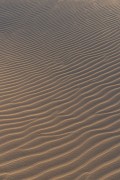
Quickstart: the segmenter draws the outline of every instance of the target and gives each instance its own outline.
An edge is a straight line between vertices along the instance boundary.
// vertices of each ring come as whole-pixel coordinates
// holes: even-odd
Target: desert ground
[[[0,180],[120,180],[120,1],[118,0],[0,0]]]

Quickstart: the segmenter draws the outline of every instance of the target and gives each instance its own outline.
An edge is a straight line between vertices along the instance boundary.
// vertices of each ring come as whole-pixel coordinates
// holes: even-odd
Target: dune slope
[[[0,3],[0,180],[84,180],[120,180],[120,1],[116,0],[1,0]]]

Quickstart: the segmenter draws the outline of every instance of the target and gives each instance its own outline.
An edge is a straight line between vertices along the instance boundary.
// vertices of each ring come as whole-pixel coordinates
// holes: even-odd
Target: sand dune
[[[0,180],[64,180],[120,180],[120,1],[118,0],[6,0],[1,0],[0,3]]]

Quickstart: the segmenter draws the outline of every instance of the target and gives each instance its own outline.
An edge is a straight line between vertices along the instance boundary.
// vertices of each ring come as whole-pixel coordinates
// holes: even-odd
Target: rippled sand
[[[101,180],[120,180],[120,1],[118,0],[0,0],[0,180]]]

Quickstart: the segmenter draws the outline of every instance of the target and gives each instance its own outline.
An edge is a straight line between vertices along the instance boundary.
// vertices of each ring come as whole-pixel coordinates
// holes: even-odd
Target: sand
[[[101,180],[120,180],[120,1],[118,0],[1,0],[0,3],[0,180]]]

